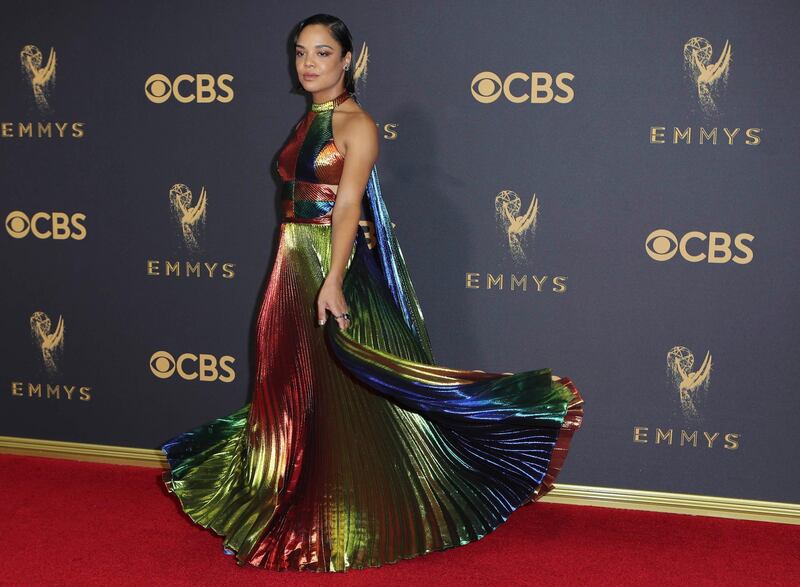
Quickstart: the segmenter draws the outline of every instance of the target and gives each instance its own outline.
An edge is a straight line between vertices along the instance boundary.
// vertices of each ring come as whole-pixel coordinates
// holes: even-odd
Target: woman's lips
[[[303,79],[306,80],[312,80],[319,76],[317,75],[319,74],[303,74]]]

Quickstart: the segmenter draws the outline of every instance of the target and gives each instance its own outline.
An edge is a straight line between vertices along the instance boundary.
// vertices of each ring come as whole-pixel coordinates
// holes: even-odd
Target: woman
[[[565,457],[570,437],[582,420],[582,398],[568,379],[551,377],[550,370],[503,374],[435,367],[420,308],[383,201],[374,164],[379,153],[376,124],[354,99],[352,41],[346,26],[334,16],[315,15],[299,23],[294,38],[298,79],[313,101],[276,162],[283,182],[283,214],[277,255],[257,321],[255,389],[249,403],[234,413],[181,434],[162,446],[170,466],[163,479],[192,520],[224,537],[224,545],[240,562],[275,570],[341,571],[378,565],[476,541],[501,524],[513,510],[549,491]]]

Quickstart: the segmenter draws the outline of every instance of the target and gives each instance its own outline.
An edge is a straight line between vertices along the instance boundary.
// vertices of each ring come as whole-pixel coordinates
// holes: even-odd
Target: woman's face
[[[311,93],[324,93],[328,90],[335,91],[344,77],[344,67],[350,63],[351,53],[347,52],[344,56],[341,56],[342,47],[331,34],[327,26],[319,24],[312,24],[303,28],[298,37],[295,47],[295,61],[297,74],[300,82],[304,89]]]

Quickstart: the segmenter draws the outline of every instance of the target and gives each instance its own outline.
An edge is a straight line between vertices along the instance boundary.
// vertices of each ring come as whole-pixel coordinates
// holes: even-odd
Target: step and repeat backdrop
[[[6,2],[0,48],[0,150],[3,287],[0,435],[150,448],[191,427],[241,408],[251,394],[255,315],[271,266],[279,216],[275,155],[308,107],[307,97],[296,92],[290,34],[294,23],[318,11],[341,16],[353,32],[359,99],[379,126],[381,186],[429,326],[438,364],[495,371],[519,371],[547,367],[574,380],[586,399],[585,425],[576,436],[560,482],[798,503],[796,476],[800,311],[798,124],[798,10],[793,2],[374,2],[240,1],[232,2]]]

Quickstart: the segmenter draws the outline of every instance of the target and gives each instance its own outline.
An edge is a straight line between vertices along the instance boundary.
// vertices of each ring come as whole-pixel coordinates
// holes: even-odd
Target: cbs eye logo
[[[184,353],[175,358],[167,351],[156,351],[151,355],[149,363],[151,372],[158,378],[167,379],[177,373],[180,378],[189,381],[196,380],[208,382],[217,381],[228,383],[235,379],[235,372],[231,365],[235,361],[234,357],[226,355],[218,359],[214,356],[209,354],[202,354]]]
[[[230,103],[234,97],[233,88],[228,84],[234,79],[232,74],[222,74],[215,78],[212,74],[199,74],[195,75],[185,74],[178,75],[173,81],[163,74],[153,74],[145,82],[145,95],[151,102],[160,104],[165,102],[173,96],[178,101],[182,103],[210,103],[215,101],[223,103]]]
[[[514,72],[502,79],[495,72],[485,71],[479,73],[472,79],[471,90],[473,98],[480,103],[486,104],[495,102],[502,95],[509,101],[513,103],[548,103],[552,101],[563,104],[571,102],[574,98],[574,91],[566,82],[574,80],[574,74],[565,72],[559,73],[554,79],[552,75],[546,72]],[[556,94],[553,89],[554,80],[557,89],[561,90],[563,94]]]
[[[5,222],[6,231],[12,238],[21,239],[31,234],[40,239],[65,240],[69,238],[76,240],[83,240],[87,234],[86,228],[83,223],[87,216],[82,213],[74,213],[70,215],[63,212],[37,212],[30,216],[21,211],[12,211],[7,216]]]
[[[651,259],[661,262],[667,261],[679,254],[684,260],[695,263],[704,261],[714,264],[723,264],[731,261],[739,265],[749,264],[754,258],[753,250],[748,244],[754,240],[755,236],[743,232],[732,237],[729,233],[712,231],[707,233],[696,231],[690,231],[679,238],[669,230],[663,229],[658,229],[651,232],[645,240],[645,250]],[[734,255],[734,249],[738,254]]]

